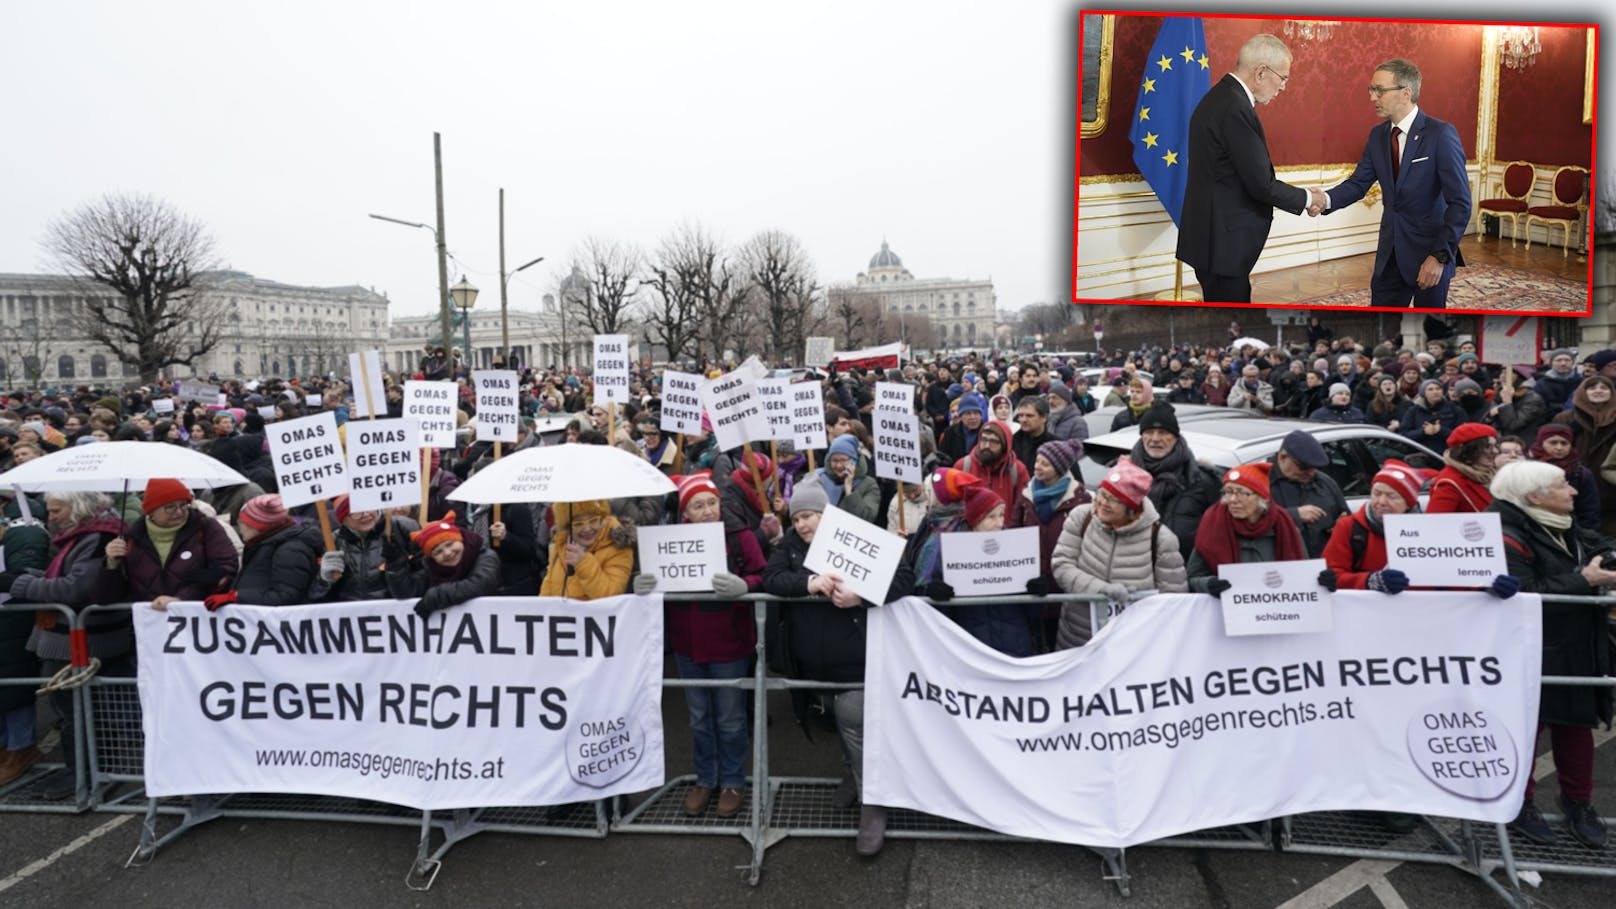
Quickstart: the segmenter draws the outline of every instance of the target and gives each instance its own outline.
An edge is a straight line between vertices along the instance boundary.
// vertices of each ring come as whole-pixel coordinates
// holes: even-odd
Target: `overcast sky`
[[[0,5],[5,135],[0,148],[0,272],[45,271],[39,241],[50,218],[111,190],[160,196],[210,226],[229,266],[293,285],[371,285],[391,296],[395,316],[432,312],[437,278],[430,233],[367,219],[368,212],[433,222],[432,132],[442,132],[451,283],[463,272],[497,302],[497,189],[505,187],[509,266],[543,255],[547,261],[511,280],[512,305],[535,308],[574,249],[591,234],[651,247],[680,221],[698,222],[732,245],[768,227],[793,232],[808,247],[822,283],[850,282],[885,238],[917,277],[993,278],[1001,308],[1066,298],[1069,294],[1076,4],[1041,0],[1001,3],[930,0],[495,2],[78,2]],[[1461,18],[1478,7],[1430,0],[1428,14]]]

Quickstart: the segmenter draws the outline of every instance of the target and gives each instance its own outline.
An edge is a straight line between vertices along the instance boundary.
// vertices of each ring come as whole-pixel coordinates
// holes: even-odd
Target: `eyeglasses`
[[[1375,97],[1378,98],[1388,92],[1400,90],[1408,86],[1397,85],[1382,87],[1384,86],[1369,85],[1368,92]]]
[[[1256,497],[1256,493],[1250,491],[1242,488],[1230,487],[1224,489],[1221,494],[1222,498],[1228,499],[1233,498],[1243,499]]]
[[[1270,67],[1265,66],[1264,68],[1274,75],[1280,78],[1282,86],[1283,88],[1288,84],[1289,74],[1282,74]]]
[[[187,501],[178,501],[176,502],[167,503],[154,510],[166,512],[172,514],[184,512],[190,508],[190,503]]]

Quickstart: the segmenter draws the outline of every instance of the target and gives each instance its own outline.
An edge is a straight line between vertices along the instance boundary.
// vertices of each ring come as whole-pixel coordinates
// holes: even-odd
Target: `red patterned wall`
[[[1500,126],[1495,137],[1497,160],[1527,160],[1542,164],[1591,166],[1592,126],[1582,124],[1587,29],[1542,27],[1538,36],[1543,50],[1526,70],[1500,69],[1498,108]]]
[[[1458,130],[1468,158],[1475,159],[1482,31],[1479,25],[1343,21],[1327,41],[1288,41],[1294,56],[1288,89],[1269,105],[1258,108],[1276,166],[1356,162],[1361,157],[1368,130],[1377,123],[1366,91],[1374,66],[1394,55],[1408,58],[1422,71],[1421,107],[1429,114],[1452,123]],[[1110,123],[1103,135],[1081,141],[1081,176],[1137,173],[1127,135],[1147,54],[1159,28],[1157,15],[1118,15],[1115,32]],[[1283,37],[1283,18],[1203,18],[1215,82],[1232,69],[1239,47],[1252,35],[1266,31]],[[1581,49],[1575,61],[1577,75],[1576,120],[1580,124]],[[1588,151],[1588,127],[1582,127],[1584,164]]]

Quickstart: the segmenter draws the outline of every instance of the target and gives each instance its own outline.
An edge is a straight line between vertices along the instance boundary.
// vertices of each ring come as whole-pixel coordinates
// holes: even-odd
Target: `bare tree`
[[[655,298],[646,302],[642,310],[642,319],[648,325],[654,340],[667,350],[669,362],[680,363],[688,353],[694,353],[699,331],[697,320],[698,302],[698,286],[701,282],[700,270],[694,267],[686,248],[690,245],[689,229],[682,227],[663,237],[656,252],[646,265],[646,276],[643,283],[650,286]]]
[[[46,367],[55,358],[58,345],[66,340],[58,326],[59,322],[42,311],[41,299],[35,296],[32,310],[24,313],[16,323],[0,325],[0,350],[5,356],[5,376],[19,369],[23,380],[30,386],[38,386],[42,381]]]
[[[816,331],[822,319],[818,306],[820,290],[813,265],[801,243],[791,234],[777,230],[767,230],[757,234],[740,249],[739,257],[754,295],[762,306],[763,352],[773,358],[793,360],[803,352],[806,337]]]
[[[883,295],[862,291],[853,285],[839,285],[828,289],[830,331],[847,350],[876,344],[882,339],[899,335],[899,325],[886,313]]]
[[[748,334],[751,320],[749,288],[728,253],[700,225],[682,224],[665,237],[650,268],[650,284],[657,289],[661,302],[652,308],[651,321],[674,357],[674,349],[667,339],[670,334],[684,334],[685,345],[695,346],[715,360],[721,358],[726,349],[734,349]],[[680,326],[670,325],[674,317],[693,321]]]
[[[165,366],[192,363],[218,346],[225,325],[223,301],[196,293],[202,274],[218,267],[213,241],[203,225],[154,197],[136,194],[107,194],[51,222],[42,245],[61,272],[96,287],[85,287],[86,304],[76,315],[74,329],[126,362],[136,364],[143,381],[154,381]]]
[[[587,276],[589,291],[577,300],[576,313],[595,334],[622,334],[630,328],[634,295],[639,291],[643,256],[637,248],[600,237],[589,237],[572,256],[573,270]]]
[[[1055,337],[1063,334],[1073,323],[1076,313],[1071,304],[1055,302],[1029,304],[1020,311],[1018,322],[1018,333],[1023,336],[1043,335],[1046,341],[1052,341]]]

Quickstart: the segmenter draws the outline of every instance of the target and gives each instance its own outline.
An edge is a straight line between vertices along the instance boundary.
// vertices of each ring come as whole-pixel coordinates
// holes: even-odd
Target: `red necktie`
[[[1402,132],[1399,127],[1393,126],[1390,133],[1392,172],[1393,170],[1394,181],[1398,178],[1400,167],[1400,152],[1398,142],[1398,138]]]

